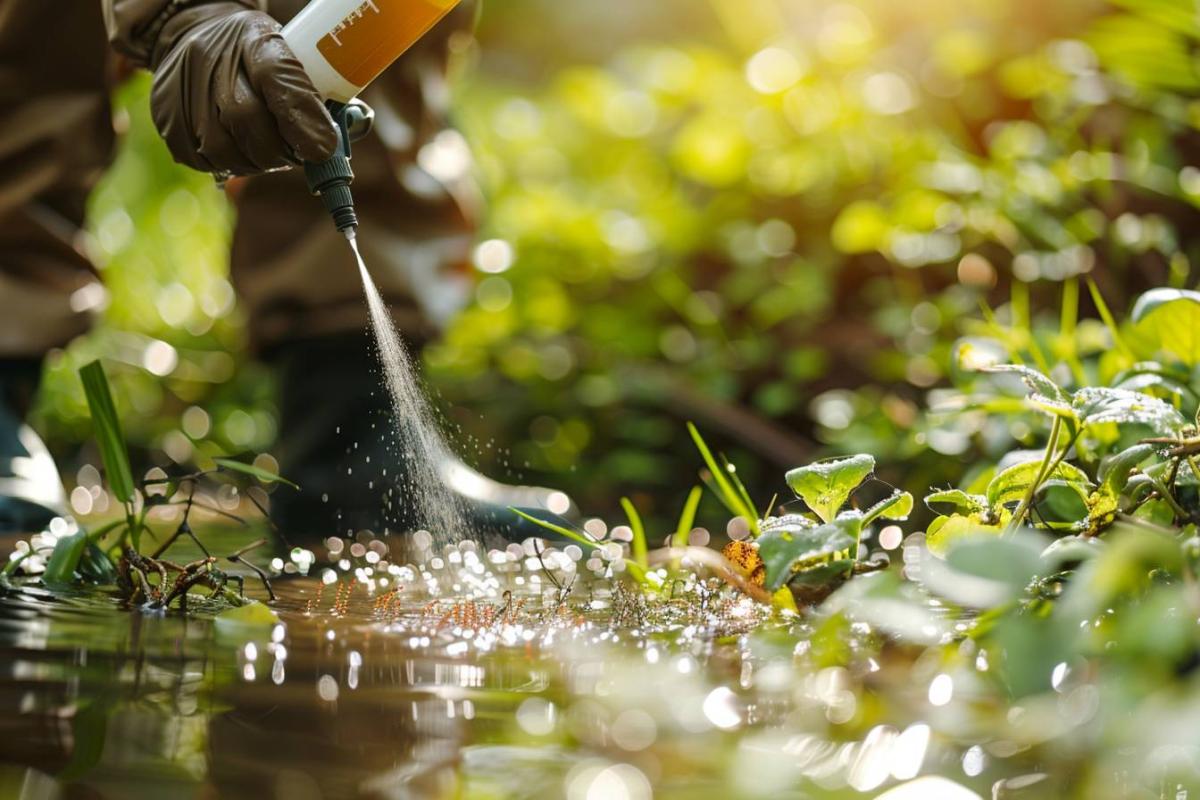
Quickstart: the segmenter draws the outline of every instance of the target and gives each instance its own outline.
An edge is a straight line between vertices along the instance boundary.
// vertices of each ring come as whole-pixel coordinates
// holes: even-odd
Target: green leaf
[[[1068,397],[1066,392],[1047,376],[1037,370],[1023,365],[1009,364],[983,367],[981,371],[989,373],[1009,373],[1018,375],[1034,395],[1039,395],[1053,401],[1067,401]]]
[[[786,480],[794,492],[825,522],[832,522],[853,491],[875,471],[875,459],[866,453],[848,457],[826,459],[789,471],[786,475]]]
[[[777,524],[762,533],[757,540],[759,554],[765,567],[765,585],[768,590],[774,592],[798,573],[808,569],[816,569],[831,561],[848,561],[850,552],[857,544],[862,525],[862,514],[848,511],[833,522],[814,526],[810,523],[785,525]]]
[[[944,556],[954,544],[960,540],[983,534],[998,536],[1002,534],[1004,526],[1011,517],[1011,513],[1003,511],[995,523],[985,522],[983,512],[936,517],[930,524],[926,532],[926,545],[931,554],[938,556]]]
[[[107,378],[100,361],[93,361],[79,370],[93,423],[95,435],[105,469],[109,487],[116,499],[123,503],[132,503],[135,489],[126,445]]]
[[[300,489],[298,485],[272,472],[253,465],[226,458],[214,458],[213,460],[220,468],[254,477],[262,483],[282,483],[295,489]]]
[[[78,572],[83,579],[101,584],[111,584],[117,582],[118,574],[116,566],[106,552],[98,546],[90,535],[88,541],[78,564]]]
[[[60,538],[56,544],[48,562],[42,580],[48,585],[69,585],[75,581],[75,574],[88,543],[88,537],[84,531],[77,532]]]
[[[747,520],[753,533],[757,534],[758,515],[754,508],[730,481],[728,473],[728,462],[723,466],[719,464],[707,444],[694,424],[688,421],[687,428],[710,473],[713,482],[716,486],[714,491],[718,498],[732,514],[743,516]]]
[[[632,532],[631,552],[633,561],[644,569],[648,567],[648,549],[644,525],[641,517],[633,503],[627,497],[622,497],[620,501],[629,521]]]
[[[955,511],[965,514],[977,514],[985,511],[988,507],[987,498],[983,495],[969,493],[959,489],[951,489],[937,491],[924,497],[925,504],[933,511],[937,511],[936,505],[950,505]]]
[[[1116,454],[1105,457],[1101,462],[1096,476],[1102,487],[1114,495],[1119,496],[1128,482],[1131,472],[1155,453],[1155,445],[1142,443],[1133,446]]]
[[[1135,303],[1131,316],[1139,332],[1151,336],[1161,351],[1171,354],[1190,366],[1200,363],[1200,292],[1169,288],[1157,288],[1144,293]]]
[[[910,493],[897,490],[891,496],[880,501],[865,512],[864,517],[864,525],[868,524],[877,518],[899,521],[907,520],[908,516],[912,513],[914,506],[914,499]]]
[[[1047,544],[1044,537],[1025,531],[1005,536],[979,535],[961,537],[949,547],[943,559],[927,557],[920,563],[920,580],[930,591],[957,604],[974,608],[989,608],[1004,604],[1018,597],[1033,578],[1041,574],[1043,567],[1040,556]]]
[[[673,539],[673,544],[678,547],[686,547],[689,542],[690,533],[693,528],[699,503],[703,495],[703,488],[695,485],[690,492],[682,510],[678,521],[675,535]]]
[[[1043,466],[1039,460],[1030,460],[1011,466],[996,475],[987,488],[986,496],[990,507],[994,509],[1002,505],[1019,502],[1023,499]],[[1090,481],[1084,472],[1070,463],[1062,462],[1056,466],[1050,474],[1044,478],[1039,488],[1054,484],[1067,486],[1074,489],[1085,501],[1091,487]]]
[[[1071,404],[1079,420],[1086,425],[1096,425],[1108,423],[1119,425],[1144,425],[1159,435],[1166,436],[1179,434],[1187,425],[1186,419],[1171,405],[1162,400],[1140,392],[1102,387],[1086,387],[1074,393]]]

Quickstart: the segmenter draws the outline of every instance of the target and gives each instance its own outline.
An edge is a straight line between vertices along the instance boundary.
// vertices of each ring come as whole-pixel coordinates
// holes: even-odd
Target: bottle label
[[[318,42],[317,49],[333,68],[348,81],[358,87],[365,87],[454,7],[460,0],[364,0]]]

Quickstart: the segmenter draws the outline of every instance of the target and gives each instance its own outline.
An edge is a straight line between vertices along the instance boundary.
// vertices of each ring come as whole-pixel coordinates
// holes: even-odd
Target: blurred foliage
[[[873,452],[885,477],[912,487],[958,483],[965,462],[1002,447],[980,431],[942,425],[921,414],[926,394],[944,383],[954,341],[983,303],[1017,330],[1047,309],[1057,320],[1061,281],[1090,272],[1119,313],[1144,287],[1189,284],[1195,251],[1200,78],[1191,53],[1200,34],[1192,7],[1177,0],[1047,3],[1018,0],[935,0],[919,3],[746,0],[591,3],[484,2],[477,47],[468,50],[458,94],[459,120],[475,151],[490,210],[479,250],[476,301],[426,355],[430,376],[466,433],[507,448],[481,467],[504,479],[503,462],[525,467],[520,477],[562,486],[589,508],[611,507],[623,491],[660,522],[687,493],[692,457],[683,420],[692,418],[743,466],[746,484],[772,486],[779,471],[824,453]],[[93,200],[92,231],[113,299],[101,328],[54,360],[40,421],[60,451],[83,439],[85,407],[72,368],[100,354],[129,365],[113,378],[130,414],[129,438],[183,461],[215,452],[269,447],[274,431],[269,381],[240,355],[241,327],[224,270],[230,217],[210,179],[174,168],[147,124],[144,80],[118,98],[131,122],[121,159]],[[1097,349],[1111,346],[1102,327],[1079,326]],[[1005,440],[1029,434],[1018,419]]]

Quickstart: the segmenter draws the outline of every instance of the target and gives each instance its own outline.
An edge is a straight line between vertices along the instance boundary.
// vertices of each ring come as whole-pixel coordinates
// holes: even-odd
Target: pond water
[[[1134,763],[1145,754],[1120,751],[1121,743],[1096,741],[1098,688],[1063,672],[1054,695],[1018,709],[990,689],[984,667],[961,647],[899,645],[863,624],[838,617],[778,616],[713,579],[684,581],[655,600],[565,562],[573,553],[483,550],[472,543],[428,551],[411,565],[389,565],[378,544],[337,542],[332,555],[342,567],[275,579],[277,621],[240,622],[201,611],[192,617],[128,610],[109,595],[50,593],[33,583],[9,583],[0,598],[0,798],[568,798],[575,800],[748,797],[933,799],[1193,796],[1177,781],[1147,785]],[[226,531],[214,550],[234,549],[242,534]],[[264,598],[263,588],[248,579],[247,593]]]

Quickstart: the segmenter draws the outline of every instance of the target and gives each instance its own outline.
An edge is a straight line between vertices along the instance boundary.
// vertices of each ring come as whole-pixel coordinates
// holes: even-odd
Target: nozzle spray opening
[[[339,140],[337,150],[331,158],[322,162],[305,162],[304,169],[310,192],[319,196],[339,231],[346,232],[354,229],[359,225],[350,186],[355,177],[351,165],[351,143],[360,139],[369,132],[373,122],[373,111],[361,101],[354,100],[347,105],[330,101],[327,105],[337,128]]]

